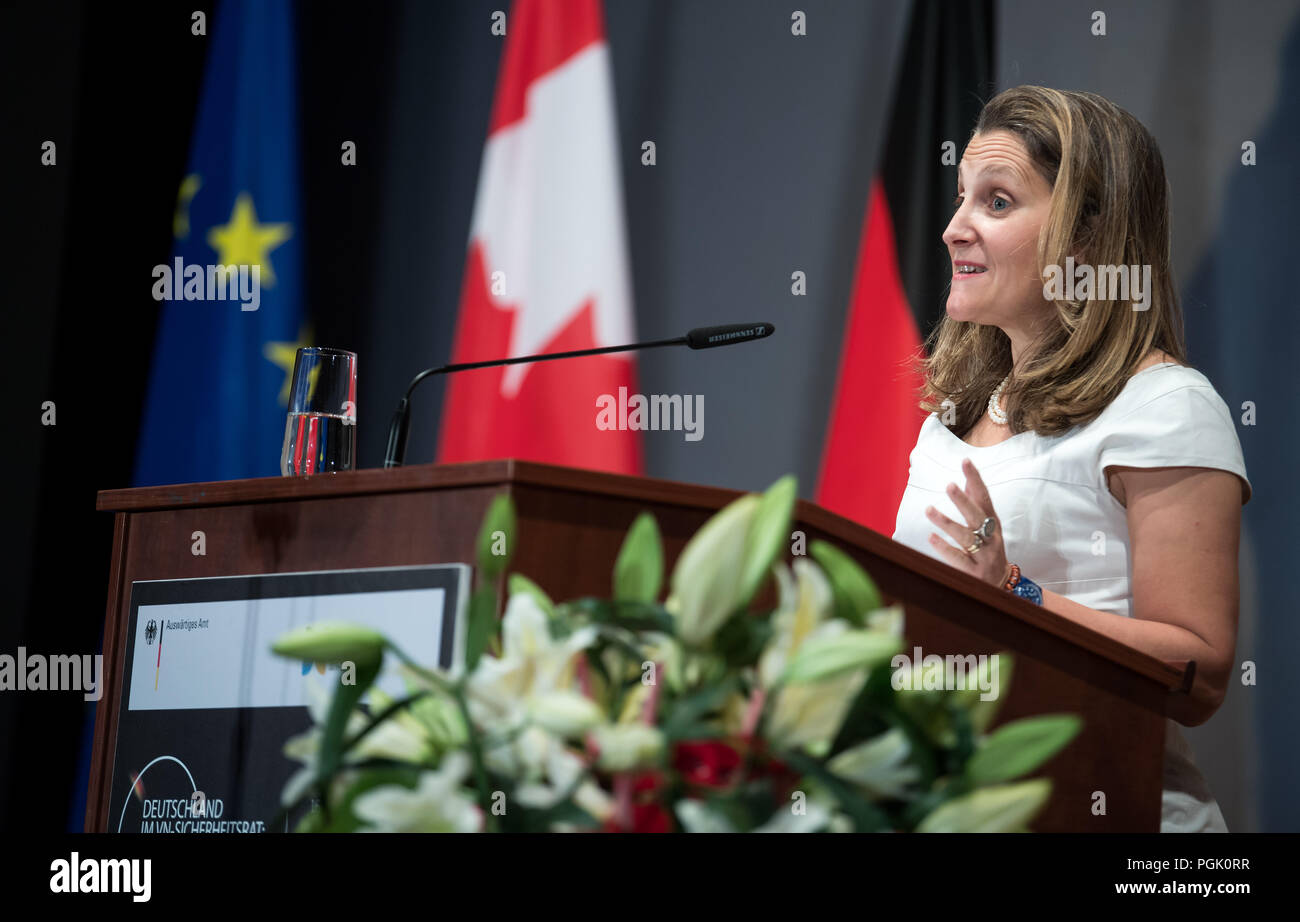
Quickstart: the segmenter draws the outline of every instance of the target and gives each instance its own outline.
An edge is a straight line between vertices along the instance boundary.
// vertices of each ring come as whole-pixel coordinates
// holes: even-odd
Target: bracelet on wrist
[[[1019,566],[1015,564],[1010,564],[1010,574],[1004,584],[1003,588],[1011,593],[1040,606],[1043,604],[1041,587],[1021,574]]]

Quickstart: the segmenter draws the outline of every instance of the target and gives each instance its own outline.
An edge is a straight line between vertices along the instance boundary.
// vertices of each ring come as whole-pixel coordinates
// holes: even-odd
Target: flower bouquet
[[[1034,716],[988,732],[1001,696],[986,696],[989,658],[964,675],[938,662],[910,663],[904,655],[902,607],[886,607],[869,575],[834,545],[790,534],[796,483],[786,476],[761,495],[744,495],[717,513],[686,544],[672,570],[663,602],[664,554],[655,518],[642,513],[626,534],[612,574],[612,597],[556,602],[524,574],[507,573],[514,542],[514,509],[507,495],[493,501],[478,538],[477,587],[470,598],[463,663],[448,671],[415,662],[384,636],[362,625],[318,624],[290,633],[273,647],[281,656],[342,666],[331,696],[319,687],[311,708],[315,726],[286,744],[285,754],[303,764],[283,792],[284,811],[302,814],[299,831],[1024,831],[1050,795],[1050,780],[1025,778],[1071,741],[1081,724],[1075,715]],[[400,669],[406,694],[394,700],[375,685],[383,669]],[[992,657],[1005,692],[1011,659]],[[496,618],[502,576],[509,591],[503,618]]]

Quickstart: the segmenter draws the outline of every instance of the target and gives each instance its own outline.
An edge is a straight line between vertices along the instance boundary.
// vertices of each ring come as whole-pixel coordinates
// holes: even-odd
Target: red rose
[[[658,772],[648,771],[632,775],[623,782],[630,789],[630,827],[621,826],[617,812],[601,828],[605,832],[666,833],[672,831],[673,825],[671,815],[660,802],[660,791],[664,780]]]
[[[673,761],[674,767],[686,783],[709,788],[724,788],[731,784],[741,764],[741,756],[732,746],[716,740],[685,742],[676,744]]]
[[[633,806],[633,826],[631,831],[637,833],[667,833],[672,831],[672,823],[670,815],[664,807],[657,802]]]

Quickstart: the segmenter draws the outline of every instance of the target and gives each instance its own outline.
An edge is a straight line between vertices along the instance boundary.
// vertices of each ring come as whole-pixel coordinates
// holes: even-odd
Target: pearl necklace
[[[1005,412],[1001,409],[999,405],[1002,392],[1010,377],[1010,373],[1008,373],[991,394],[988,405],[988,415],[996,425],[1008,425],[1008,418]]]

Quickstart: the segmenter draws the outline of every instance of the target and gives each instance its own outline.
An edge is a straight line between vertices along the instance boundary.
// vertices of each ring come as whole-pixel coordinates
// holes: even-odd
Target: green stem
[[[483,757],[480,741],[469,713],[467,704],[462,688],[456,685],[452,691],[466,727],[468,746],[472,760],[476,786],[478,790],[480,806],[484,811],[485,827],[488,832],[498,832],[497,818],[491,811],[491,793],[486,768]]]
[[[437,672],[432,671],[420,665],[396,645],[389,642],[389,649],[410,669],[445,693],[452,694],[456,686],[445,676]]]
[[[398,712],[407,708],[415,702],[427,696],[430,692],[422,690],[413,695],[392,703],[386,708],[373,717],[368,724],[351,739],[345,742],[342,748],[342,753],[347,753],[378,726]]]

